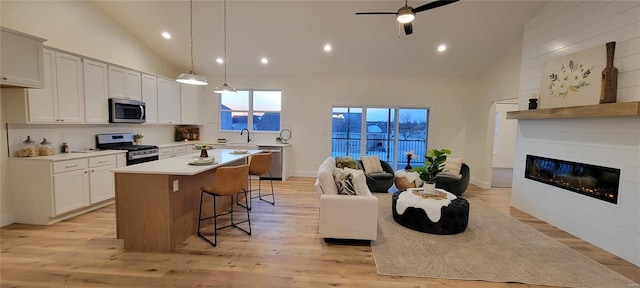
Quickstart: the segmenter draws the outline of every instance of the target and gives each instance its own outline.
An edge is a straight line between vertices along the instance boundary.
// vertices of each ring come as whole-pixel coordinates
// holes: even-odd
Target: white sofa
[[[376,240],[377,236],[378,206],[378,199],[367,190],[369,195],[349,195],[339,194],[333,177],[333,170],[336,169],[336,163],[334,158],[329,157],[319,166],[317,179],[315,183],[315,189],[320,199],[319,224],[319,235],[324,238],[346,239],[369,240]]]

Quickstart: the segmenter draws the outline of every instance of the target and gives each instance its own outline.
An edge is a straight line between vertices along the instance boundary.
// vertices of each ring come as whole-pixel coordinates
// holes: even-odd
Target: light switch
[[[174,180],[173,183],[173,192],[177,192],[179,189],[179,184],[178,180]]]

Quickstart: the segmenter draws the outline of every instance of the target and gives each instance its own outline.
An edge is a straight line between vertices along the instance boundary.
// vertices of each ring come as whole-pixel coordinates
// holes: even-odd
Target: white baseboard
[[[317,170],[313,170],[315,171],[291,171],[291,174],[288,176],[303,177],[309,177],[313,178],[317,177]]]
[[[491,184],[492,183],[488,182],[481,181],[472,177],[471,176],[470,183],[479,187],[482,189],[489,189],[491,188]]]
[[[513,163],[494,163],[492,166],[492,168],[504,168],[513,169]]]

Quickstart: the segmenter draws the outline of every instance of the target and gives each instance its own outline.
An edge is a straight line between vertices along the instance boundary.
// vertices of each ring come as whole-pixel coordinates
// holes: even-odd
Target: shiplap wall
[[[636,117],[616,118],[551,119],[545,120],[519,120],[514,167],[512,205],[635,264],[640,266],[640,118]],[[525,26],[523,41],[519,101],[520,109],[526,109],[529,97],[538,93],[544,65],[548,60],[616,40],[614,64],[619,70],[617,102],[640,101],[640,1],[589,1],[581,2],[571,1],[555,2],[551,1]],[[618,204],[612,204],[524,178],[525,159],[527,154],[616,168],[621,169],[620,187]]]

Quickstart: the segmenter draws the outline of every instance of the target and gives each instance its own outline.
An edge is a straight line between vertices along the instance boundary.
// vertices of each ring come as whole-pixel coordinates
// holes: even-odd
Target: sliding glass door
[[[334,107],[332,113],[332,156],[351,156],[355,159],[359,159],[361,155],[376,156],[390,164],[395,170],[404,168],[406,164],[405,151],[412,151],[420,157],[412,162],[412,166],[422,166],[426,147],[428,131],[428,108],[370,107]]]
[[[334,107],[332,113],[332,155],[333,157],[350,155],[355,159],[360,158],[361,148],[362,114],[362,108],[342,107]]]

